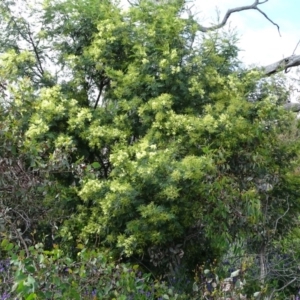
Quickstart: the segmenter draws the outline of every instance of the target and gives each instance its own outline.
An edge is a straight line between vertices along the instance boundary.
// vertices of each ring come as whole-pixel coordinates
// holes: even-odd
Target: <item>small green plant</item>
[[[116,262],[111,261],[109,255],[95,251],[85,249],[83,245],[78,245],[79,250],[76,261],[65,255],[57,245],[50,251],[44,251],[42,243],[29,248],[27,253],[5,240],[3,240],[1,244],[2,253],[9,257],[1,262],[0,267],[0,276],[2,284],[1,290],[2,296],[1,300],[11,299],[15,297],[28,300],[33,299],[105,299],[136,299],[140,300],[149,299],[189,299],[184,295],[176,294],[173,288],[168,286],[165,282],[161,282],[153,279],[150,274],[144,274],[138,265],[133,265]]]

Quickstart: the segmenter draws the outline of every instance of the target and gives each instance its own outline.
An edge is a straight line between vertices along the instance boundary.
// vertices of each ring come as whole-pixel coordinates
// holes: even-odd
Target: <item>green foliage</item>
[[[4,212],[0,224],[4,223],[3,236],[26,246],[46,239],[49,251],[57,242],[62,250],[49,252],[49,259],[58,251],[63,251],[63,259],[76,257],[74,246],[81,242],[89,247],[99,247],[110,250],[114,259],[121,257],[131,260],[138,260],[157,274],[178,278],[209,259],[221,258],[241,241],[242,252],[266,256],[298,222],[299,208],[299,144],[298,121],[280,106],[288,96],[282,78],[264,79],[259,71],[242,69],[237,58],[236,34],[219,31],[200,36],[195,18],[184,18],[185,7],[181,1],[162,2],[144,1],[124,11],[113,1],[76,0],[36,2],[35,9],[27,5],[22,18],[17,18],[11,2],[5,1],[1,4],[1,27],[8,32],[8,37],[0,43],[0,80],[6,84],[1,97],[1,160],[9,170],[3,177],[0,188],[7,192],[17,174],[16,170],[21,163],[24,180],[23,185],[3,194],[0,204]],[[20,289],[28,286],[27,297],[36,291],[28,270],[26,281],[21,273]],[[8,228],[14,215],[7,215],[12,208],[23,224]],[[36,30],[32,29],[30,21],[31,16],[35,16]],[[12,239],[11,232],[23,233]],[[71,273],[62,280],[73,280]]]
[[[140,300],[147,299],[187,299],[185,295],[176,294],[173,288],[168,287],[165,282],[161,282],[151,279],[150,275],[142,273],[138,265],[130,265],[111,261],[108,254],[99,253],[98,251],[90,251],[80,244],[77,245],[78,251],[76,261],[66,256],[56,245],[52,251],[45,251],[42,244],[38,244],[28,249],[26,255],[25,251],[19,249],[4,239],[1,244],[1,250],[11,257],[1,262],[0,278],[2,282],[0,290],[2,295],[6,295],[11,298],[16,297],[23,299],[94,299],[136,299]]]

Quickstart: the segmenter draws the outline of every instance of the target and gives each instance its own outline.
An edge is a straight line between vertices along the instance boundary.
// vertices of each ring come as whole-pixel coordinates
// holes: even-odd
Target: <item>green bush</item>
[[[168,287],[166,283],[155,280],[148,274],[143,273],[139,266],[110,261],[109,254],[104,254],[97,251],[88,250],[79,243],[77,259],[74,260],[64,254],[57,245],[52,251],[44,251],[42,243],[29,248],[25,251],[20,249],[4,239],[1,244],[2,257],[7,257],[0,262],[0,277],[2,284],[0,290],[3,299],[35,299],[119,299],[189,299],[184,295],[175,294],[173,287]]]

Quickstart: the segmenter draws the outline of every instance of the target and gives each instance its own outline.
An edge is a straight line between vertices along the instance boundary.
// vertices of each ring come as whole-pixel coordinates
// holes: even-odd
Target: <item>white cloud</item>
[[[292,33],[283,35],[282,37],[279,36],[277,31],[270,27],[266,27],[259,30],[253,30],[249,29],[243,33],[240,42],[240,48],[243,49],[241,56],[246,64],[254,64],[267,65],[275,62],[285,57],[292,55],[294,48],[294,36]]]

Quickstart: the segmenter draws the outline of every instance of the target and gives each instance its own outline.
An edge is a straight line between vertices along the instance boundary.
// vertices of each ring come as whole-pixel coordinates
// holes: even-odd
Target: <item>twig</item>
[[[227,11],[223,19],[219,24],[211,26],[212,27],[206,27],[199,24],[199,31],[203,32],[207,32],[209,31],[218,29],[223,27],[227,22],[231,14],[236,13],[234,12],[239,12],[247,10],[257,10],[269,21],[274,25],[277,27],[280,36],[280,30],[279,25],[272,21],[267,15],[267,14],[262,11],[258,8],[258,5],[268,2],[268,0],[267,0],[260,2],[259,0],[255,0],[255,2],[251,5],[243,6],[234,8]]]
[[[289,210],[289,203],[287,203],[288,205],[288,207],[284,214],[282,215],[278,218],[277,219],[275,224],[274,233],[275,233],[277,229],[278,221],[284,217],[287,213]]]
[[[18,230],[19,229],[15,229],[15,233],[16,232],[24,247],[26,254],[27,257],[29,257],[29,251],[27,245],[22,236]]]
[[[295,278],[294,278],[290,281],[287,283],[282,287],[278,289],[273,290],[269,298],[269,299],[273,299],[273,297],[274,293],[278,292],[282,290],[291,284],[298,279],[297,278],[296,276]]]
[[[299,40],[292,54],[293,55],[294,55],[297,48],[300,42],[300,40]]]

